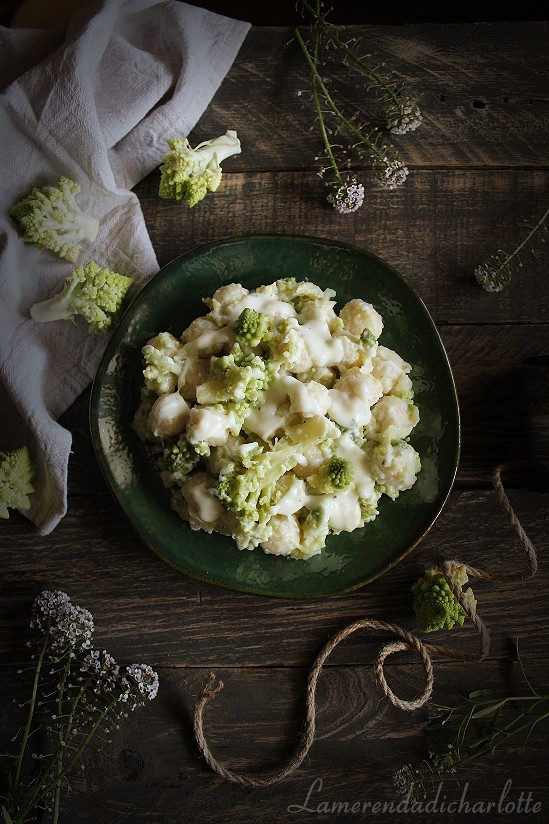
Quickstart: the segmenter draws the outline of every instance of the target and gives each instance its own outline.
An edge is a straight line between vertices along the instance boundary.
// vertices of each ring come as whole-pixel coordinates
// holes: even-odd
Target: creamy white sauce
[[[349,429],[354,429],[367,425],[371,419],[371,406],[378,400],[382,393],[380,383],[370,375],[365,375],[364,379],[349,381],[345,377],[336,383],[334,387],[329,390],[331,399],[330,412],[330,417],[343,427]]]
[[[292,485],[288,491],[283,495],[279,501],[273,508],[273,514],[277,514],[289,516],[299,511],[305,504],[308,498],[305,481],[297,479]]]
[[[194,407],[190,413],[186,436],[191,444],[199,443],[204,441],[213,446],[220,446],[226,443],[230,429],[235,426],[235,419],[233,413],[225,414],[223,412],[210,407]]]
[[[234,323],[241,313],[246,308],[251,308],[258,312],[278,318],[285,318],[296,317],[296,313],[294,308],[291,303],[279,300],[266,294],[258,292],[250,293],[227,309],[227,316],[230,324]]]
[[[297,379],[291,376],[285,376],[284,380],[284,384],[286,388],[291,402],[290,411],[299,413],[306,418],[318,415],[324,416],[327,412],[330,406],[330,396],[327,388],[315,381],[311,381],[304,383]]]
[[[351,489],[333,495],[309,496],[306,504],[308,508],[313,509],[317,507],[322,507],[326,513],[330,527],[334,533],[338,533],[343,531],[350,532],[358,528],[362,522],[360,507],[356,493]]]
[[[266,391],[262,393],[262,397],[258,407],[251,410],[245,420],[245,429],[258,435],[265,440],[270,439],[279,428],[283,427],[289,414],[289,409],[278,411],[279,407],[287,398],[287,392],[284,383],[284,379],[275,379]]]
[[[370,470],[369,461],[366,454],[352,439],[350,433],[346,433],[337,440],[335,447],[335,454],[351,461],[354,471],[354,477],[352,487],[359,498],[370,498],[374,491],[375,480]]]
[[[201,521],[208,523],[212,523],[220,519],[224,511],[221,503],[205,482],[195,486],[185,487],[184,493],[189,509],[193,511]]]
[[[320,309],[315,313],[311,312],[312,318],[300,326],[300,332],[302,336],[313,365],[318,366],[331,366],[341,362],[343,355],[343,344],[341,340],[337,338],[332,338],[329,326],[324,312]]]

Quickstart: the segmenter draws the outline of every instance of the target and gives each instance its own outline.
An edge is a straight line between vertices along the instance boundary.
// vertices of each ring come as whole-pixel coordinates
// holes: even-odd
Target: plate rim
[[[88,410],[90,431],[95,455],[109,491],[120,507],[134,532],[153,554],[170,567],[192,580],[244,595],[284,600],[322,600],[352,593],[366,586],[395,567],[421,543],[433,527],[445,506],[454,487],[461,455],[461,416],[456,382],[446,348],[433,318],[422,298],[408,279],[384,259],[364,247],[329,238],[293,233],[252,233],[227,236],[196,246],[181,253],[162,266],[143,286],[124,310],[106,347],[93,379]],[[447,489],[430,521],[413,543],[379,570],[359,582],[331,592],[279,593],[260,592],[218,579],[211,579],[197,572],[191,571],[181,564],[167,557],[137,526],[126,505],[102,445],[97,412],[108,364],[126,332],[126,319],[131,315],[135,305],[159,280],[169,276],[170,270],[181,263],[221,246],[236,245],[250,240],[267,241],[277,240],[298,241],[324,246],[332,246],[368,256],[390,271],[410,291],[421,306],[428,322],[438,342],[450,382],[456,425],[455,451],[452,456],[452,467]]]

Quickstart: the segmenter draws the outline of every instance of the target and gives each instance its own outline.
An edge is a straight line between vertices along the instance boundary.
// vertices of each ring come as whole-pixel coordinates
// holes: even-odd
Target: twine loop
[[[208,765],[224,779],[249,787],[263,787],[280,782],[298,768],[306,756],[314,740],[316,715],[316,692],[318,679],[329,657],[339,644],[356,631],[363,629],[392,633],[401,639],[386,644],[380,651],[374,663],[374,672],[381,691],[393,705],[405,711],[413,711],[421,707],[430,699],[434,684],[433,653],[449,657],[454,660],[473,662],[483,660],[488,654],[490,646],[489,630],[457,585],[452,574],[456,566],[464,566],[469,577],[492,581],[516,580],[517,575],[494,576],[487,571],[477,569],[457,560],[449,560],[442,563],[441,570],[452,592],[476,628],[479,635],[480,647],[477,653],[470,653],[431,643],[424,643],[416,636],[398,625],[368,618],[358,619],[342,628],[331,637],[319,652],[310,669],[307,683],[304,726],[299,735],[294,754],[285,766],[269,775],[246,772],[234,772],[222,764],[212,753],[206,739],[203,727],[204,708],[225,686],[212,672],[196,700],[193,720],[195,737],[201,752]],[[393,654],[406,651],[416,652],[420,659],[424,674],[424,688],[414,699],[405,700],[396,695],[387,682],[384,671],[385,662]],[[515,468],[517,464],[501,464],[492,472],[492,483],[499,503],[506,515],[526,556],[527,570],[520,578],[525,579],[535,575],[537,568],[537,557],[535,547],[527,535],[513,509],[502,484],[502,474],[509,469]]]

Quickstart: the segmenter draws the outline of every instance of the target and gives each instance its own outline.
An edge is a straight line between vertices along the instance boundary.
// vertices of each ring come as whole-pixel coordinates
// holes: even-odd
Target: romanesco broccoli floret
[[[326,512],[323,507],[317,507],[308,511],[306,516],[301,524],[301,539],[299,549],[294,552],[294,557],[304,558],[308,558],[320,553],[326,544],[326,540],[330,531],[329,520]]]
[[[308,483],[321,493],[330,493],[343,491],[349,488],[354,478],[354,470],[352,462],[345,458],[333,454],[329,459],[322,464],[319,470],[308,478]]]
[[[40,249],[51,250],[70,262],[75,263],[81,251],[79,244],[83,241],[93,241],[97,236],[99,225],[98,221],[82,212],[75,199],[81,188],[79,184],[61,175],[56,186],[34,187],[29,195],[12,207],[9,214],[18,224],[22,239]]]
[[[111,326],[134,279],[101,267],[91,259],[84,267],[76,267],[66,280],[62,291],[50,299],[34,304],[30,309],[31,317],[38,322],[45,322],[57,320],[73,320],[80,314],[88,322],[90,331],[96,333],[107,331]]]
[[[158,395],[167,394],[173,392],[176,386],[178,377],[181,371],[183,354],[181,341],[169,332],[162,332],[149,340],[142,350],[146,365],[143,374],[145,378],[145,385],[147,389],[154,392]]]
[[[34,474],[34,467],[27,447],[25,446],[10,451],[0,452],[0,518],[7,519],[9,515],[8,508],[29,509],[30,503],[28,495],[35,490],[31,482]]]
[[[249,405],[255,404],[259,399],[261,391],[266,388],[271,378],[264,361],[259,355],[249,354],[245,355],[237,342],[227,355],[211,358],[209,380],[198,386],[196,392],[197,402],[203,405],[245,402]]]
[[[423,576],[412,586],[413,600],[413,608],[417,618],[421,621],[425,632],[431,632],[440,629],[451,629],[455,624],[462,625],[466,616],[465,612],[452,592],[441,570],[434,568],[428,568]],[[468,578],[464,565],[456,564],[452,569],[452,577],[458,588],[461,591]],[[476,611],[476,600],[470,586],[463,591],[473,611]]]
[[[221,162],[229,156],[240,153],[241,147],[235,131],[228,130],[226,134],[214,139],[200,143],[194,150],[186,138],[168,139],[169,149],[160,168],[161,174],[159,197],[182,200],[191,208],[205,197],[208,191],[216,191],[220,184],[222,176]]]
[[[247,306],[241,313],[233,325],[233,330],[237,341],[242,344],[246,344],[252,347],[257,346],[265,337],[269,330],[270,322],[268,316]]]
[[[272,508],[279,492],[278,483],[284,474],[292,469],[300,458],[330,436],[323,419],[311,418],[293,432],[289,429],[289,436],[279,441],[272,449],[265,451],[263,447],[256,444],[243,451],[225,466],[222,477],[216,484],[216,494],[224,505],[235,514],[238,526],[235,538],[240,549],[253,547],[269,538],[269,530],[268,523],[272,515]]]
[[[191,445],[188,441],[185,436],[180,436],[176,443],[164,447],[162,456],[159,463],[162,479],[166,487],[172,486],[180,481],[196,467],[201,458],[201,454],[196,450],[195,445]]]

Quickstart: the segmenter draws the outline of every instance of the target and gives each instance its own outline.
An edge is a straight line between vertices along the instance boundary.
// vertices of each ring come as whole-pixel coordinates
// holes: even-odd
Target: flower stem
[[[44,639],[36,667],[32,691],[26,725],[24,731],[20,749],[17,759],[13,784],[11,792],[15,793],[19,784],[23,762],[26,750],[35,710],[39,681],[43,662],[49,642],[49,620],[45,632]]]
[[[402,110],[401,100],[393,85],[373,68],[341,39],[339,35],[338,27],[329,23],[324,16],[317,10],[315,11],[306,0],[299,0],[301,4],[309,13],[313,17],[315,25],[320,26],[328,38],[338,48],[364,72],[369,77],[382,88],[400,110]]]
[[[332,112],[339,120],[357,139],[362,144],[366,145],[370,151],[380,162],[385,163],[385,156],[369,139],[365,134],[361,131],[346,117],[333,100],[327,88],[309,51],[297,28],[295,31],[296,37],[302,49],[306,59],[310,67],[312,76],[320,89],[323,96]]]
[[[505,268],[514,257],[520,253],[520,252],[546,220],[549,214],[549,208],[547,208],[543,215],[520,244],[510,253],[500,265],[499,269]]]
[[[66,683],[71,667],[71,657],[72,649],[68,655],[63,670],[59,687],[59,691],[57,701],[57,708],[58,718],[61,719],[63,708],[63,702]],[[63,740],[66,740],[64,731],[65,729],[63,724],[60,724],[59,733],[59,746],[56,758],[56,771],[58,775],[62,768],[63,750]],[[60,781],[56,785],[55,790],[52,823],[57,824],[59,816],[61,789],[62,785]]]

